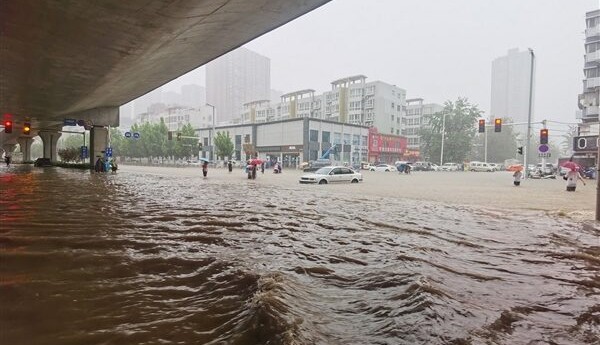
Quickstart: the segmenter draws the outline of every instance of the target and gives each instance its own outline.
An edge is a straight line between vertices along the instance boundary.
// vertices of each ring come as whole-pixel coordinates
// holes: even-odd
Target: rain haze
[[[256,39],[244,46],[271,59],[271,88],[285,92],[309,88],[322,92],[330,89],[330,82],[341,77],[359,74],[365,75],[371,80],[381,80],[406,89],[408,98],[420,97],[430,102],[441,103],[461,97],[467,97],[488,115],[490,110],[491,80],[491,67],[493,59],[506,55],[509,48],[534,49],[536,57],[536,82],[534,115],[537,120],[546,119],[574,123],[577,106],[577,95],[581,93],[583,76],[585,13],[599,7],[598,0],[561,1],[557,0],[508,0],[504,1],[474,0],[445,1],[441,0],[398,1],[394,0],[362,1],[358,0],[334,0],[318,9]],[[182,85],[193,83],[204,85],[204,68],[201,67],[163,86],[164,90],[178,91]]]

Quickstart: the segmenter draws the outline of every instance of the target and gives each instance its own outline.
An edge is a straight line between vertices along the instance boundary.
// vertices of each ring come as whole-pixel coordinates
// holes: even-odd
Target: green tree
[[[444,162],[460,162],[464,161],[471,151],[472,145],[476,132],[476,120],[481,116],[482,112],[478,109],[477,105],[472,105],[467,98],[459,98],[454,102],[449,100],[444,103],[444,109],[440,112],[425,117],[424,122],[427,124],[422,127],[420,132],[421,138],[421,148],[423,156],[434,162],[439,162],[441,153],[441,147],[442,129],[444,126]]]
[[[217,158],[221,157],[223,159],[226,157],[232,157],[234,150],[234,145],[230,137],[228,132],[217,132],[215,139],[216,154]]]

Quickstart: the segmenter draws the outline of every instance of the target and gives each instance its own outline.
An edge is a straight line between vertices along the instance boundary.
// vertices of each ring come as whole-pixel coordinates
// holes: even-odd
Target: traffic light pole
[[[484,126],[484,162],[488,163],[487,156],[487,126]]]

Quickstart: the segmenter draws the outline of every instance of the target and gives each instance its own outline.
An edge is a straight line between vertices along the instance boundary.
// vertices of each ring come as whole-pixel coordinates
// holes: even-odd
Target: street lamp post
[[[215,106],[212,105],[206,102],[206,106],[208,106],[212,108],[212,130],[209,134],[209,146],[211,150],[210,160],[214,162],[214,151],[213,140],[215,133]]]
[[[528,118],[527,125],[527,129],[526,146],[524,154],[524,165],[525,173],[524,178],[527,178],[527,171],[529,158],[528,155],[530,147],[531,131],[532,112],[533,90],[533,80],[534,66],[535,56],[533,51],[530,47],[529,50],[531,57],[530,75],[529,96]]]
[[[446,112],[444,111],[442,112],[443,116],[442,130],[441,147],[440,162],[440,166],[444,165],[443,164],[444,147],[445,131],[445,122]]]

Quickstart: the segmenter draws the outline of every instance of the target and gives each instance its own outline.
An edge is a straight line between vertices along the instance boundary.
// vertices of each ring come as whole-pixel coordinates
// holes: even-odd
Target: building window
[[[392,123],[394,120],[394,116],[392,113],[391,118]]]
[[[349,134],[344,134],[344,144],[346,145],[351,143],[351,135]]]
[[[309,141],[314,142],[318,142],[318,130],[310,130],[309,133]]]
[[[333,144],[337,144],[336,145],[341,143],[341,133],[337,132],[334,132],[334,140]]]
[[[322,142],[325,143],[330,143],[330,132],[326,131],[322,131]]]
[[[360,135],[353,135],[352,144],[353,145],[360,145]]]

